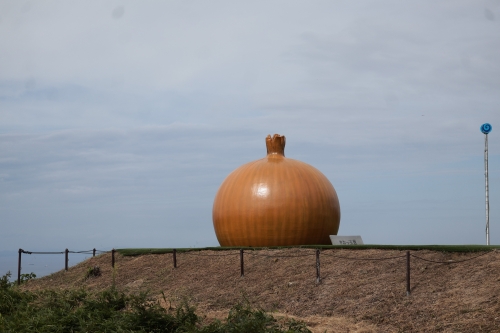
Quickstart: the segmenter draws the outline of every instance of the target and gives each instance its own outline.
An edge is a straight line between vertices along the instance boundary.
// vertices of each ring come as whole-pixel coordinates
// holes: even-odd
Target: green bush
[[[101,271],[99,266],[95,266],[93,267],[89,267],[85,275],[85,279],[88,279],[92,277],[97,277],[101,276]]]
[[[305,324],[292,320],[280,325],[271,315],[270,315],[261,310],[253,310],[248,303],[244,304],[239,304],[232,308],[225,323],[217,321],[197,331],[201,333],[246,333],[251,332],[274,333],[286,332],[289,333],[310,333]]]
[[[32,272],[31,273],[21,274],[20,277],[20,282],[23,283],[35,278],[36,278],[36,274]]]
[[[292,321],[280,324],[270,315],[261,310],[253,310],[248,304],[235,306],[230,312],[226,321],[216,321],[208,325],[203,326],[193,307],[185,304],[172,311],[166,310],[155,300],[150,299],[147,294],[127,295],[112,288],[100,292],[92,293],[84,289],[60,291],[47,290],[36,292],[23,291],[14,284],[9,282],[10,272],[0,278],[0,332],[46,333],[81,332],[105,332],[172,333],[191,333],[254,332],[273,333],[286,332],[291,333],[298,332],[302,333],[310,332],[303,323]]]

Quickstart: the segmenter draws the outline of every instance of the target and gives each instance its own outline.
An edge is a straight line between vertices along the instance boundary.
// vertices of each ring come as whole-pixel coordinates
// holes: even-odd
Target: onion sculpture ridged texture
[[[221,246],[257,246],[261,247],[278,246],[332,244],[328,236],[337,234],[340,221],[340,207],[336,191],[330,182],[320,171],[308,164],[284,157],[285,136],[276,135],[266,137],[267,157],[246,164],[236,169],[224,180],[215,197],[213,208],[213,222],[217,238]]]

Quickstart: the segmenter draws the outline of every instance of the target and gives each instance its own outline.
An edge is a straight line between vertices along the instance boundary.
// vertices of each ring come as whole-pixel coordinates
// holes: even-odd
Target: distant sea
[[[66,255],[62,254],[31,254],[31,255],[23,253],[22,255],[21,270],[21,274],[35,273],[37,278],[45,276],[61,270],[64,270],[65,266],[64,260]],[[0,276],[5,275],[9,270],[12,274],[10,281],[17,281],[18,259],[18,251],[0,251]],[[92,254],[79,254],[69,253],[68,258],[68,266],[73,266],[92,256]]]

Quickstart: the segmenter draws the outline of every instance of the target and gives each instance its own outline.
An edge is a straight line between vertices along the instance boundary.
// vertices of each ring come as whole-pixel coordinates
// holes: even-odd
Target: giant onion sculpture
[[[340,206],[336,192],[329,180],[318,170],[310,165],[284,156],[285,136],[276,135],[266,137],[267,157],[246,164],[236,169],[224,180],[215,197],[213,208],[213,222],[217,238],[221,246],[277,246],[331,244],[329,235],[337,235],[340,221]]]

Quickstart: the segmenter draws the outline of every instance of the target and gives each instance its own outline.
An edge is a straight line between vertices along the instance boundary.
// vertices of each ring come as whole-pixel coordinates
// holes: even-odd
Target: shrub
[[[99,332],[182,333],[237,333],[241,332],[268,333],[278,333],[282,332],[295,333],[303,333],[310,332],[303,323],[292,321],[281,325],[270,315],[261,310],[253,310],[248,303],[235,306],[230,312],[225,322],[217,321],[205,326],[201,324],[194,308],[185,303],[173,311],[169,311],[162,307],[158,301],[150,299],[147,294],[127,295],[112,288],[99,292],[92,293],[84,289],[59,291],[49,290],[33,292],[23,291],[9,281],[10,272],[0,278],[0,332],[46,333],[59,332]]]
[[[294,320],[290,320],[282,324],[278,323],[276,319],[262,310],[255,310],[251,308],[248,302],[238,304],[231,309],[225,323],[217,321],[200,330],[199,332],[206,333],[245,333],[249,332],[270,333],[278,333],[282,332],[291,333],[310,333],[305,324]]]
[[[101,271],[99,266],[95,266],[93,267],[89,267],[86,273],[85,278],[86,279],[88,279],[92,277],[96,277],[101,276]]]

